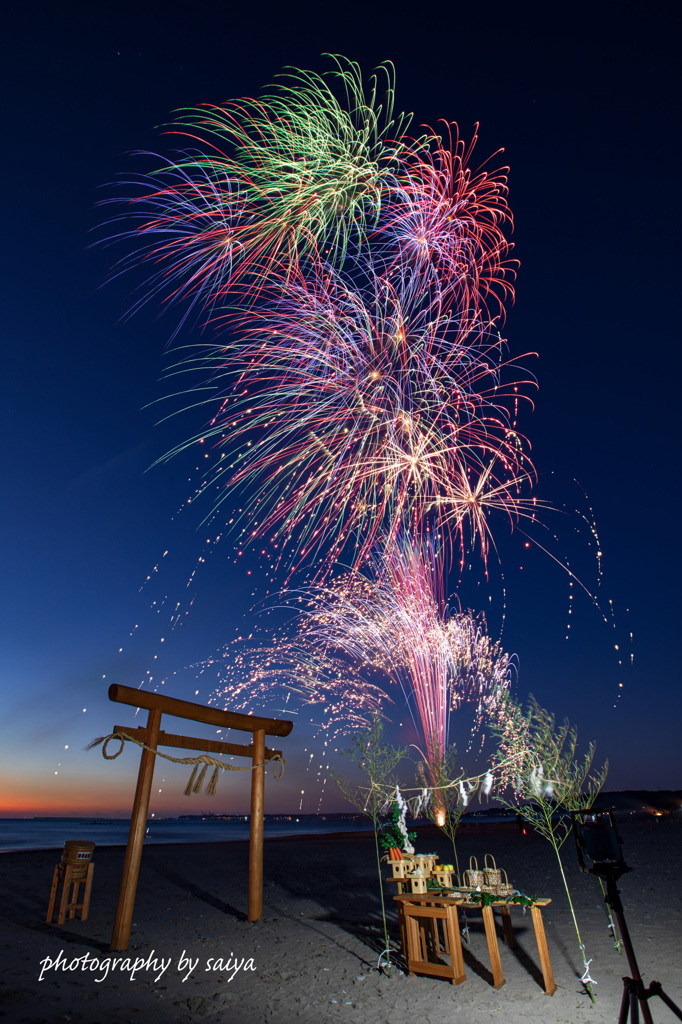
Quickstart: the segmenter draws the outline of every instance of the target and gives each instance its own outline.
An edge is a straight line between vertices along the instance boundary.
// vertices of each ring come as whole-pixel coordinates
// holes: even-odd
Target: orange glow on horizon
[[[129,818],[132,810],[138,768],[136,763],[125,771],[106,776],[85,776],[70,772],[44,775],[36,771],[21,778],[5,774],[0,777],[0,818],[47,816],[96,818]],[[215,796],[210,797],[200,794],[187,798],[183,792],[187,780],[186,773],[175,770],[171,778],[165,777],[159,771],[155,774],[148,815],[160,817],[176,817],[182,814],[198,814],[205,810],[213,813],[250,814],[250,780],[242,772],[238,781],[221,779]],[[298,791],[292,777],[288,786],[282,781],[273,785],[272,777],[267,775],[265,790],[265,813],[289,813],[298,803]],[[333,809],[346,810],[345,802],[335,799]]]

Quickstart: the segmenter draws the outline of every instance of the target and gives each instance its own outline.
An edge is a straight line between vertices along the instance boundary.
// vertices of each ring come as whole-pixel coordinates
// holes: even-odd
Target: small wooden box
[[[433,877],[438,885],[444,888],[453,888],[453,871],[447,870],[449,871],[434,871]]]
[[[410,891],[414,894],[425,894],[427,891],[427,883],[426,878],[422,875],[412,875],[408,877],[410,885]]]
[[[390,864],[393,873],[391,877],[401,879],[405,878],[408,872],[412,867],[411,863],[403,859],[396,861],[391,861]]]

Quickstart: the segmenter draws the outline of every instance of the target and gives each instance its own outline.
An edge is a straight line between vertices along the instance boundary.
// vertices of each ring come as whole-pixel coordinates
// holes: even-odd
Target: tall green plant
[[[408,752],[403,748],[397,748],[383,740],[383,721],[379,712],[373,718],[369,727],[353,735],[350,748],[341,752],[346,756],[366,774],[370,786],[358,786],[348,780],[334,776],[336,782],[347,800],[372,820],[375,840],[377,866],[385,947],[379,960],[380,966],[385,955],[389,977],[391,972],[390,941],[388,937],[379,841],[381,811],[386,802],[386,789],[398,785],[393,774],[397,765]]]
[[[581,760],[577,755],[577,730],[566,720],[561,724],[531,696],[527,711],[510,698],[499,707],[493,729],[499,741],[493,771],[497,767],[501,784],[496,796],[503,804],[519,811],[523,819],[550,843],[555,853],[566,893],[583,961],[584,973],[581,978],[591,999],[595,1001],[589,969],[590,961],[586,956],[560,852],[571,830],[571,822],[568,812],[589,810],[603,785],[608,771],[608,761],[599,771],[592,768],[596,747],[592,742]],[[514,792],[513,800],[505,794],[511,785]]]

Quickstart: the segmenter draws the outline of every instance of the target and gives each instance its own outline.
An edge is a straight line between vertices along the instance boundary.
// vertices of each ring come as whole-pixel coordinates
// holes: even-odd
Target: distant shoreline
[[[655,790],[626,790],[601,793],[595,803],[595,809],[614,809],[618,812],[639,812],[645,815],[657,811],[668,813],[682,812],[682,790],[659,789]],[[0,821],[77,821],[82,824],[95,825],[129,822],[131,818],[93,814],[45,815],[28,814],[13,815],[0,813]],[[278,812],[265,815],[265,822],[344,821],[367,821],[366,816],[352,811],[331,812]],[[209,811],[204,814],[185,814],[149,817],[154,823],[167,822],[218,821],[249,822],[249,814],[231,814]],[[499,805],[465,812],[462,817],[462,824],[466,825],[474,819],[480,820],[490,816],[514,817],[514,812]]]

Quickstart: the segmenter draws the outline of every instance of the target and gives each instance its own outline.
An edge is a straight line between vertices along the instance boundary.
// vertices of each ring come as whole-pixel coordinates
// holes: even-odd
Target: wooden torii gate
[[[264,792],[265,759],[281,753],[265,747],[265,735],[284,737],[291,733],[292,721],[259,717],[225,711],[113,683],[108,690],[109,699],[149,711],[146,728],[114,727],[114,732],[124,732],[152,749],[142,751],[115,920],[109,950],[124,950],[128,948],[157,749],[159,745],[251,757],[252,762],[248,905],[248,921],[257,921],[262,915]],[[248,746],[168,734],[160,731],[162,713],[224,728],[230,728],[252,733],[252,743]]]

